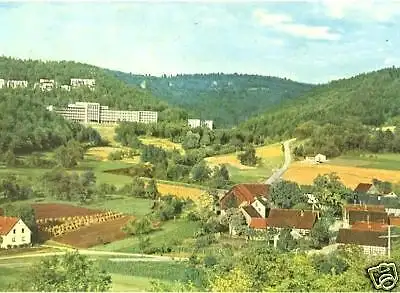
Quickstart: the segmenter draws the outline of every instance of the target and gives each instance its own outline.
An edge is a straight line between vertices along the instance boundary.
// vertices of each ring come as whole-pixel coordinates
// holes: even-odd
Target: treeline
[[[240,74],[224,74],[220,73],[210,74],[203,74],[168,76],[159,77],[136,75],[120,72],[110,71],[113,75],[129,84],[138,87],[145,81],[146,89],[159,98],[165,100],[169,103],[185,108],[189,112],[192,117],[214,120],[216,127],[223,128],[231,127],[240,123],[274,105],[286,100],[291,100],[311,89],[312,85],[299,83],[286,79],[268,76],[264,76]]]
[[[294,136],[301,140],[305,139],[305,142],[294,148],[294,154],[299,157],[303,157],[309,155],[315,155],[320,152],[330,157],[336,157],[343,153],[350,151],[366,151],[374,153],[389,152],[400,153],[400,122],[394,132],[390,130],[383,131],[379,129],[375,130],[360,124],[353,123],[350,125],[341,125],[325,124],[321,127],[311,120],[299,126],[295,129]]]
[[[185,150],[200,149],[205,152],[208,156],[212,156],[218,154],[234,152],[238,150],[242,150],[247,144],[260,145],[264,144],[265,140],[260,135],[254,135],[250,132],[236,129],[217,129],[211,130],[207,128],[196,128],[192,129],[188,127],[187,123],[173,123],[163,122],[155,124],[145,124],[125,122],[118,125],[115,131],[116,135],[116,140],[126,146],[137,147],[141,147],[137,137],[144,135],[169,139],[173,142],[180,143]]]
[[[364,150],[381,151],[374,145],[380,138],[381,134],[375,132],[375,128],[383,126],[387,123],[394,123],[399,120],[400,110],[398,106],[400,99],[398,93],[400,89],[400,68],[391,68],[360,75],[349,79],[336,81],[326,85],[316,87],[300,98],[277,106],[259,117],[250,120],[242,124],[239,129],[250,131],[256,135],[281,140],[293,137],[302,133],[304,138],[309,138],[310,152],[323,152],[324,148],[332,149],[332,154],[336,155],[348,150],[359,149]],[[385,145],[383,149],[392,149],[391,145],[397,145],[398,137],[394,142]],[[367,136],[372,136],[371,141],[366,141]]]

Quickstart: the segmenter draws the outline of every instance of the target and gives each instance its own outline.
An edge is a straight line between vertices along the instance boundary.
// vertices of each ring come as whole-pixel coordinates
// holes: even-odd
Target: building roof
[[[255,229],[266,229],[267,227],[267,219],[263,218],[251,218],[251,219],[249,227]]]
[[[253,206],[249,205],[248,205],[244,207],[243,206],[243,210],[252,218],[261,218],[261,216]]]
[[[351,229],[355,230],[370,231],[376,231],[383,232],[387,231],[387,224],[378,223],[372,222],[369,223],[365,222],[356,222],[352,225]]]
[[[373,185],[368,183],[360,183],[355,189],[354,191],[360,193],[367,193]]]
[[[0,216],[0,235],[7,235],[11,230],[17,223],[19,220],[19,218],[13,217],[6,217]]]
[[[400,217],[392,216],[390,216],[389,219],[389,224],[391,225],[400,227]]]
[[[317,218],[317,213],[310,211],[305,211],[293,209],[271,209],[267,219],[267,223],[268,227],[283,228],[311,229],[313,226]]]
[[[349,205],[345,205],[344,207],[346,211],[380,211],[384,212],[385,210],[385,206],[383,205],[367,205],[351,204],[347,204]]]
[[[220,200],[220,201],[224,201],[225,198],[229,195],[233,194],[237,200],[238,205],[239,205],[244,202],[252,203],[256,197],[262,195],[267,196],[269,191],[270,185],[264,184],[249,184],[245,183],[247,184],[238,184],[232,187]]]
[[[386,234],[385,232],[371,231],[358,230],[350,229],[340,229],[336,241],[337,243],[346,244],[354,244],[359,245],[372,246],[387,247],[387,238],[378,238],[381,236],[385,236]]]
[[[266,199],[261,196],[258,196],[254,199],[257,200],[263,205],[266,207],[268,207],[269,204],[268,203]]]
[[[349,224],[352,225],[357,222],[373,222],[377,223],[386,224],[388,223],[388,216],[386,212],[386,211],[368,211],[362,210],[350,210],[349,213]]]

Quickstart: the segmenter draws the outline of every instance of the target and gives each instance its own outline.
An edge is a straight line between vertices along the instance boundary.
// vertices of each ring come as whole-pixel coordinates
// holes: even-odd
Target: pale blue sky
[[[389,66],[400,66],[400,2],[358,0],[333,0],[308,2],[259,1],[250,3],[239,2],[166,2],[124,2],[24,3],[0,4],[0,54],[12,57],[52,60],[73,60],[132,73],[162,74],[226,72],[250,73],[283,77],[306,82],[323,82]]]

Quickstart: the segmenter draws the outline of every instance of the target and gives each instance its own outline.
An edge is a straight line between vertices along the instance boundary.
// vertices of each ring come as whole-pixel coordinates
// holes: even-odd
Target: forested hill
[[[174,121],[187,119],[187,112],[169,107],[167,103],[156,98],[150,92],[131,87],[109,74],[103,69],[89,65],[72,62],[46,62],[31,60],[22,60],[0,56],[0,79],[9,80],[28,80],[28,88],[22,89],[0,88],[0,143],[0,154],[10,150],[16,152],[30,152],[38,150],[51,149],[60,145],[73,138],[84,140],[89,136],[93,136],[92,131],[87,132],[82,126],[76,125],[46,110],[48,104],[64,106],[77,101],[98,102],[116,109],[133,110],[155,110],[160,112],[160,120]],[[96,87],[94,91],[84,87],[71,90],[70,92],[60,88],[54,89],[48,92],[43,92],[38,88],[34,89],[34,84],[42,78],[47,79],[53,79],[61,85],[69,85],[71,78],[96,78]]]
[[[336,155],[350,149],[367,149],[371,151],[400,151],[400,131],[395,137],[389,132],[374,131],[375,128],[386,125],[400,125],[400,68],[389,68],[363,74],[350,78],[336,81],[314,88],[303,96],[275,107],[265,113],[242,124],[239,128],[266,137],[272,137],[278,140],[293,137],[312,139],[307,145],[306,152],[310,153],[322,151]]]
[[[312,85],[299,83],[287,79],[265,76],[233,74],[203,74],[168,76],[158,77],[138,75],[114,71],[110,71],[118,78],[133,86],[146,88],[157,97],[170,103],[187,109],[191,117],[196,117],[214,120],[217,127],[228,127],[233,126],[251,117],[263,112],[270,107],[286,100],[290,100],[302,94],[312,88]]]

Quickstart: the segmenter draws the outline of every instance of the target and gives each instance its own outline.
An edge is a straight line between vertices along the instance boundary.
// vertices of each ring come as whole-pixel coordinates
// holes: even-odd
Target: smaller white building
[[[0,89],[4,87],[5,87],[6,82],[5,81],[4,79],[0,79]]]
[[[61,89],[68,91],[71,91],[71,86],[69,85],[61,85]]]
[[[83,86],[87,87],[92,90],[94,90],[95,89],[96,81],[95,79],[88,79],[72,78],[70,82],[71,87],[74,88],[83,87]]]
[[[212,130],[213,128],[213,120],[209,120],[193,119],[188,119],[188,125],[190,128],[205,127],[206,127]]]
[[[24,222],[20,218],[12,217],[6,217],[0,216],[0,248],[12,248],[31,244],[32,232]]]
[[[14,88],[12,89],[21,88],[27,88],[28,86],[28,81],[22,80],[9,80],[6,82],[6,86],[9,88]]]

